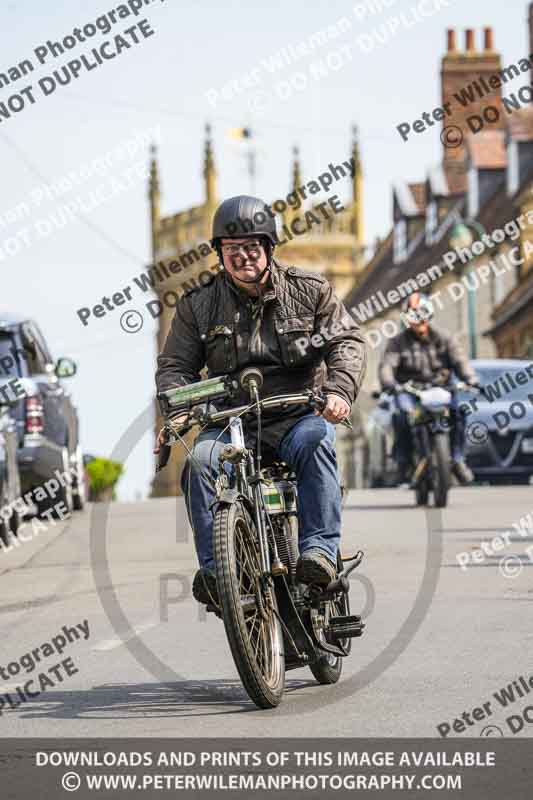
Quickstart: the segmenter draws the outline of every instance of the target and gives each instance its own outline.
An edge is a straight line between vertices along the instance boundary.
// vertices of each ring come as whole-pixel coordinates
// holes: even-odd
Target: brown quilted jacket
[[[165,345],[158,359],[156,382],[158,391],[200,380],[200,371],[207,365],[209,377],[224,374],[237,374],[246,367],[255,366],[263,372],[262,397],[312,388],[339,395],[351,405],[357,396],[366,369],[366,347],[362,331],[335,295],[328,281],[318,273],[273,262],[271,281],[261,301],[255,301],[236,288],[225,272],[217,273],[208,285],[190,291],[179,300]],[[265,439],[275,446],[297,417],[308,412],[308,408],[294,407],[284,412],[277,411],[265,416]],[[232,405],[248,401],[243,395],[232,400]],[[222,409],[225,403],[217,401],[217,406]]]

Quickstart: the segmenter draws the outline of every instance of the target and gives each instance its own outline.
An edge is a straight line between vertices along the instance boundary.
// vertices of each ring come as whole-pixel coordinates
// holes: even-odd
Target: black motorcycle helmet
[[[270,269],[272,253],[277,242],[277,234],[274,214],[264,201],[255,197],[244,195],[239,195],[223,201],[215,213],[213,223],[211,245],[216,251],[222,264],[221,239],[232,238],[260,238],[263,242],[267,255],[267,265],[266,269]],[[265,269],[257,278],[250,282],[254,283],[260,281],[264,275]]]

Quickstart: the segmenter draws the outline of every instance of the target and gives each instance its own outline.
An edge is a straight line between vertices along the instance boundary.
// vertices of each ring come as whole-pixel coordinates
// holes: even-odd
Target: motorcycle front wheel
[[[285,663],[282,632],[279,620],[275,593],[273,585],[261,579],[261,566],[258,539],[254,522],[248,512],[240,502],[218,508],[214,522],[214,555],[216,566],[217,587],[222,615],[233,658],[243,684],[250,698],[259,708],[272,708],[278,706],[283,696],[285,680]]]
[[[434,501],[436,507],[445,507],[447,504],[447,498],[451,480],[450,481],[451,458],[448,434],[441,434],[434,437],[432,456],[432,478]]]

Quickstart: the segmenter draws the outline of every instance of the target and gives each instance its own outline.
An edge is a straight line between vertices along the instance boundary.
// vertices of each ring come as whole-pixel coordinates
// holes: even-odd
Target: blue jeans
[[[396,404],[396,410],[393,421],[395,434],[394,453],[394,459],[399,467],[406,467],[412,464],[412,453],[413,447],[411,427],[409,421],[409,416],[416,404],[415,398],[407,392],[403,392],[395,396]],[[452,461],[463,461],[466,442],[466,430],[464,414],[460,411],[457,396],[454,392],[450,408],[450,441]]]
[[[297,420],[294,425],[284,436],[277,451],[279,458],[291,466],[297,476],[298,492],[299,540],[300,553],[312,549],[320,549],[335,563],[340,540],[341,508],[341,495],[334,444],[335,440],[335,427],[321,416],[310,414]],[[181,482],[200,566],[209,569],[214,569],[213,548],[213,511],[210,507],[214,499],[214,490],[206,476],[216,477],[219,469],[218,457],[224,444],[230,441],[229,430],[216,441],[221,429],[210,429],[202,432],[195,441],[193,451],[198,464],[188,456],[181,478]]]

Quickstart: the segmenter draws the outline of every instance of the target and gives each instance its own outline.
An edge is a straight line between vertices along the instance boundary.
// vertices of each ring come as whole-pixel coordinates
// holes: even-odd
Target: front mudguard
[[[214,514],[220,507],[234,505],[240,502],[246,508],[252,519],[255,519],[255,513],[253,503],[243,494],[236,489],[227,488],[222,490],[218,496],[213,501],[211,505],[211,509],[214,509]]]

